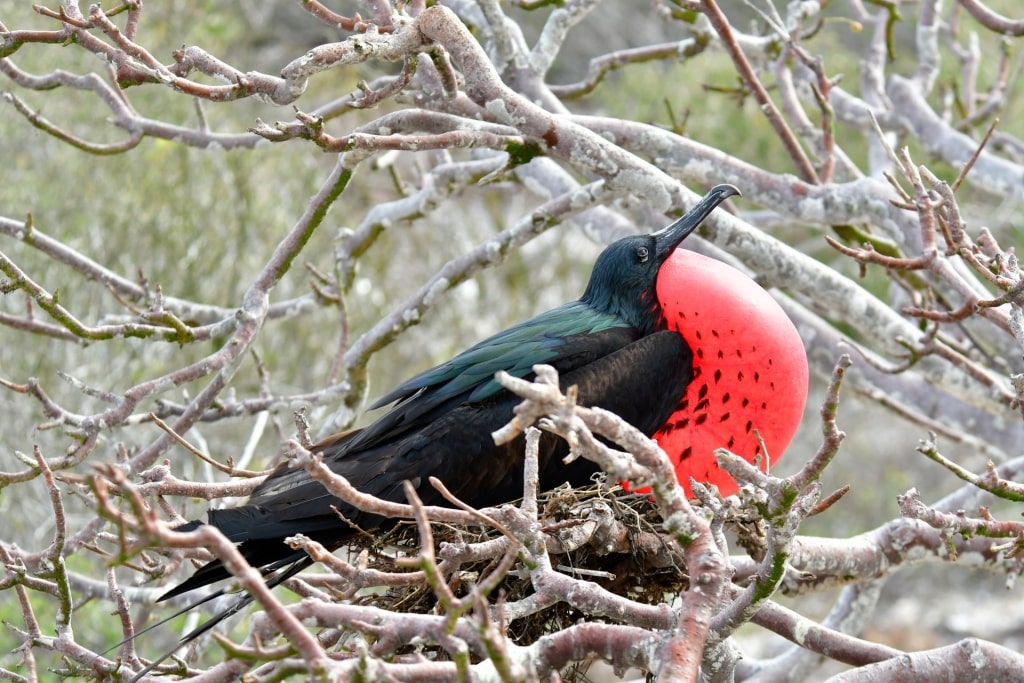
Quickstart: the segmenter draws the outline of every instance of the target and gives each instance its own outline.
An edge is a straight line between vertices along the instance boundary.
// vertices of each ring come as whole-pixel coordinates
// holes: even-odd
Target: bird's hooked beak
[[[694,231],[720,203],[729,197],[742,195],[736,186],[728,184],[719,184],[714,187],[689,211],[672,224],[653,234],[656,247],[656,257],[659,263],[664,262],[686,237]]]

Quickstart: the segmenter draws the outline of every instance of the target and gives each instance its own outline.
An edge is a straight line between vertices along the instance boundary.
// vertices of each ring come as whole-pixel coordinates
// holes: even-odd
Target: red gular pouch
[[[794,325],[776,301],[751,278],[724,263],[687,250],[677,249],[661,267],[655,288],[668,328],[681,334],[694,352],[694,375],[676,411],[653,437],[674,463],[676,474],[688,497],[693,498],[689,479],[717,487],[721,495],[731,495],[739,489],[735,480],[718,465],[713,451],[724,447],[767,472],[784,453],[798,429],[807,400],[809,371],[803,343]],[[768,452],[764,454],[758,435]]]

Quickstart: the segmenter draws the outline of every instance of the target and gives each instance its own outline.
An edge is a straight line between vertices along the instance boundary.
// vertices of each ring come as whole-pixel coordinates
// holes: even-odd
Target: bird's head
[[[662,317],[655,289],[661,267],[680,244],[726,198],[740,193],[736,186],[721,184],[714,187],[688,212],[666,228],[651,234],[626,237],[611,244],[602,252],[596,262],[582,300],[596,309],[619,316],[644,334],[650,333],[660,324]]]

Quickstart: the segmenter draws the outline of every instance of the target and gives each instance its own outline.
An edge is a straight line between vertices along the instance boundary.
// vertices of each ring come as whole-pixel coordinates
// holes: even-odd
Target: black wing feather
[[[428,482],[430,475],[439,478],[460,499],[479,508],[511,501],[522,495],[523,445],[521,439],[498,448],[489,435],[508,421],[520,398],[503,391],[481,403],[458,405],[402,439],[357,452],[350,448],[358,432],[330,442],[323,450],[325,463],[361,491],[393,502],[405,502],[403,482],[409,479],[427,505],[447,504]],[[241,545],[240,550],[256,567],[278,561],[296,552],[281,541],[286,537],[300,532],[333,549],[353,536],[355,525],[366,531],[391,525],[395,521],[360,511],[329,494],[303,470],[284,464],[255,491],[247,506],[210,511],[208,521]],[[653,334],[561,375],[562,388],[577,385],[581,405],[598,406],[613,411],[650,436],[670,417],[692,376],[692,356],[683,338],[669,331]],[[562,461],[568,449],[556,436],[545,434],[541,446],[541,487],[547,490],[567,481],[576,486],[586,483],[597,467],[583,459],[566,466]],[[190,589],[228,576],[216,561],[204,567],[187,582]],[[340,521],[336,510],[352,523]]]

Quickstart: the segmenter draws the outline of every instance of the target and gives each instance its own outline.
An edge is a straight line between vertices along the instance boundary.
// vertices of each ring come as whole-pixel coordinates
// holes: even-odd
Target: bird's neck
[[[639,336],[645,336],[660,330],[667,329],[667,322],[655,292],[652,288],[641,294],[638,299],[635,295],[627,298],[608,293],[604,296],[595,296],[585,297],[581,301],[597,313],[614,317],[624,322],[637,331]]]

